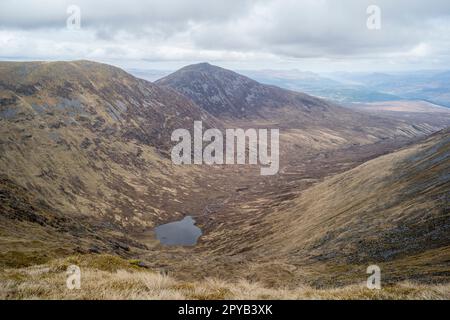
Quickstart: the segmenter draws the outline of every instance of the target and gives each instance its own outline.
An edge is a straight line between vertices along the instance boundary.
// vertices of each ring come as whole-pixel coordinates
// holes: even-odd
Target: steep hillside
[[[233,118],[250,118],[260,117],[265,118],[264,112],[266,108],[269,109],[281,108],[287,106],[299,106],[302,112],[315,113],[319,113],[333,108],[325,103],[319,103],[319,100],[307,95],[284,90],[274,86],[263,85],[251,79],[234,72],[206,63],[195,64],[183,68],[157,81],[156,84],[163,86],[168,86],[189,97],[197,104],[215,116],[223,116]]]
[[[205,126],[220,127],[220,123],[187,99],[173,91],[162,88],[134,77],[115,67],[86,61],[69,62],[28,62],[22,63],[0,62],[0,168],[6,183],[0,186],[16,204],[22,203],[22,195],[27,194],[34,197],[37,203],[45,203],[46,210],[18,210],[14,215],[2,216],[13,224],[16,220],[48,227],[45,214],[52,214],[70,221],[85,221],[89,227],[116,232],[118,238],[129,229],[150,227],[169,216],[181,215],[181,210],[189,210],[189,204],[183,204],[183,200],[191,196],[198,170],[194,168],[173,167],[169,155],[171,144],[170,135],[175,128],[191,128],[194,120],[203,119]],[[67,222],[65,227],[58,223],[50,225],[50,232],[68,230]],[[4,239],[11,244],[21,237],[9,237]],[[23,232],[15,234],[27,234],[27,226],[18,222],[17,227],[24,226]],[[97,246],[93,241],[91,250],[99,251],[102,246]],[[22,217],[23,214],[31,215],[30,218]]]
[[[86,61],[76,61],[72,62],[0,62],[0,117],[5,120],[18,120],[22,118],[47,120],[64,118],[67,125],[77,122],[92,120],[89,129],[117,138],[135,141],[167,150],[171,132],[177,128],[191,128],[193,119],[203,119],[207,126],[220,126],[213,118],[195,105],[174,92],[159,87],[147,81],[136,78],[118,68],[108,65]]]
[[[110,233],[96,226],[94,217],[85,217],[81,219],[58,210],[50,205],[51,199],[46,200],[35,196],[32,191],[18,185],[1,173],[0,181],[0,269],[7,267],[14,268],[43,263],[53,258],[75,253],[100,252],[108,252],[125,256],[132,246],[143,248],[144,246],[124,236]]]
[[[333,284],[340,279],[346,283],[363,278],[364,268],[371,264],[381,265],[386,279],[448,280],[450,267],[450,134],[447,129],[432,136],[423,142],[365,163],[347,172],[336,175],[302,192],[298,197],[281,202],[276,197],[259,209],[265,213],[248,222],[245,238],[237,233],[229,234],[232,244],[224,245],[226,240],[219,241],[222,252],[228,247],[234,254],[245,251],[247,256],[259,260],[276,261],[290,265],[296,271],[290,276],[297,279],[314,264],[322,272],[313,276]],[[254,204],[246,210],[257,210]],[[217,237],[211,234],[212,244]]]

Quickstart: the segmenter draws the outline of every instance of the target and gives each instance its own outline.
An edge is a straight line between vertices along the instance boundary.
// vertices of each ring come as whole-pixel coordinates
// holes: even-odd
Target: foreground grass
[[[280,288],[267,288],[257,283],[252,283],[244,280],[233,283],[211,278],[195,282],[186,282],[139,267],[138,261],[128,260],[106,255],[89,255],[72,257],[60,260],[55,260],[45,265],[16,269],[6,269],[0,272],[0,299],[450,299],[450,284],[444,285],[422,285],[404,282],[391,286],[387,286],[380,290],[369,290],[362,285],[356,285],[333,289],[320,290],[305,286],[294,289]],[[66,286],[66,268],[72,264],[77,264],[81,269],[81,289],[68,290]]]

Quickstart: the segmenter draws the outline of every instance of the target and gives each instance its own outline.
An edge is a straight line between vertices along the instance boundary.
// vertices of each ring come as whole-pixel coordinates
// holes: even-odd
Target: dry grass
[[[7,269],[0,273],[0,299],[198,299],[202,300],[215,299],[450,299],[450,284],[442,285],[420,285],[408,282],[386,287],[381,290],[368,290],[363,284],[331,289],[320,290],[305,286],[293,289],[264,287],[260,284],[242,280],[233,283],[217,279],[210,278],[195,282],[186,282],[148,270],[137,267],[134,262],[111,256],[103,255],[95,256],[91,255],[71,257],[67,259],[53,261],[48,264],[19,269]],[[66,278],[65,267],[72,263],[78,263],[82,269],[80,290],[70,290],[66,288]]]
[[[446,252],[440,263],[448,265],[449,252],[448,248],[450,241],[448,230],[450,223],[448,196],[450,190],[449,176],[444,174],[449,168],[450,137],[447,132],[434,136],[419,144],[369,161],[351,170],[333,176],[309,188],[287,205],[265,217],[266,224],[271,226],[273,233],[258,239],[258,245],[263,248],[266,255],[275,254],[301,259],[309,255],[318,261],[331,261],[335,264],[340,261],[344,264],[365,264],[370,261],[374,261],[378,264],[383,262],[420,254],[426,251],[440,248]],[[410,267],[423,261],[411,261]],[[412,271],[411,276],[415,275],[417,271]],[[430,258],[429,254],[422,257]],[[425,270],[430,270],[430,265]]]

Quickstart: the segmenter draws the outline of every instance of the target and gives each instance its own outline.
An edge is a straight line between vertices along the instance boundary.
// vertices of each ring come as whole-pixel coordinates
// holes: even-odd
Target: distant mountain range
[[[374,90],[399,97],[403,99],[425,100],[425,101],[444,106],[450,107],[450,71],[415,71],[416,72],[389,73],[333,73],[328,75],[335,80],[356,85],[361,85]]]
[[[450,108],[450,71],[420,71],[396,73],[372,73],[350,72],[339,72],[319,74],[307,71],[291,70],[268,70],[242,70],[238,72],[264,84],[268,84],[291,90],[302,92],[315,96],[333,100],[340,103],[363,103],[404,100],[422,100]],[[138,77],[151,81],[155,81],[171,73],[166,70],[143,70],[135,68],[127,70]]]
[[[126,71],[135,76],[142,79],[153,82],[166,76],[173,72],[174,71],[167,70],[147,69],[131,68],[127,68]]]
[[[436,71],[424,71],[396,73],[389,74],[385,73],[361,73],[343,72],[329,73],[321,75],[309,72],[303,72],[295,70],[283,71],[264,70],[262,71],[244,71],[243,73],[261,82],[276,85],[293,90],[299,91],[345,103],[390,101],[397,100],[422,100],[443,106],[450,107],[450,72]]]
[[[304,72],[296,70],[262,70],[258,71],[240,71],[244,74],[260,82],[278,86],[292,90],[303,92],[316,96],[340,102],[368,102],[398,100],[401,99],[399,96],[382,92],[360,84],[355,84],[345,83],[310,72]]]

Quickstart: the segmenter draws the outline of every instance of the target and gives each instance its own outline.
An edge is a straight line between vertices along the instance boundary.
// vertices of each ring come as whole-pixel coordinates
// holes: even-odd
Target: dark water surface
[[[195,220],[190,216],[185,216],[182,220],[169,223],[158,226],[154,229],[157,238],[161,244],[166,245],[194,246],[197,242],[198,238],[202,235],[202,231],[199,227],[195,226]]]

